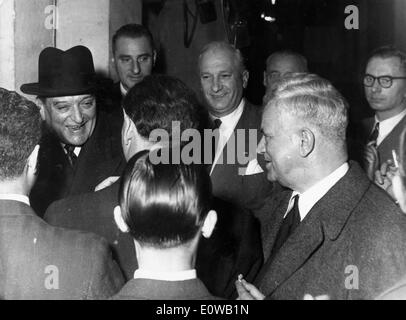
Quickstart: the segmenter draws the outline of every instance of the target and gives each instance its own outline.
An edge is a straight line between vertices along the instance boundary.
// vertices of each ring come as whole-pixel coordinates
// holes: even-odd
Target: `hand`
[[[364,167],[365,167],[368,178],[372,181],[374,180],[374,176],[375,172],[379,169],[379,158],[377,150],[374,144],[369,144],[365,147],[364,154]]]
[[[112,176],[110,177],[109,177],[95,187],[95,192],[99,191],[108,187],[115,183],[120,177],[118,176]]]
[[[264,300],[265,296],[253,285],[247,282],[243,279],[235,281],[235,285],[238,293],[238,297],[237,300]]]
[[[374,183],[383,189],[396,201],[395,194],[394,196],[393,189],[393,179],[398,172],[399,170],[394,164],[392,160],[387,160],[387,161],[383,163],[380,169],[375,172]]]

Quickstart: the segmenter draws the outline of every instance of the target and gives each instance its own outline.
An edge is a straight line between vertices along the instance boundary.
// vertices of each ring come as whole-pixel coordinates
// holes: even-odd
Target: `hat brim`
[[[58,88],[59,89],[41,87],[39,83],[29,83],[27,84],[23,84],[20,88],[21,91],[26,94],[47,97],[54,97],[69,96],[80,95],[94,92],[96,88],[96,84],[92,83],[86,86],[79,88],[68,88],[64,89]]]

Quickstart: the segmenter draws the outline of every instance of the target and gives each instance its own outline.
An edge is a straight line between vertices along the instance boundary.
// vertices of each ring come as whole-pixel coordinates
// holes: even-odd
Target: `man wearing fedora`
[[[38,166],[38,177],[30,195],[30,199],[32,206],[39,216],[43,215],[49,204],[56,200],[69,196],[93,191],[96,186],[107,177],[120,174],[125,164],[121,147],[120,128],[111,116],[97,110],[95,94],[96,86],[96,76],[94,68],[92,55],[89,49],[83,46],[77,46],[65,51],[50,47],[43,50],[39,57],[39,82],[21,85],[21,92],[37,96],[37,102],[43,122],[43,131],[40,146]]]

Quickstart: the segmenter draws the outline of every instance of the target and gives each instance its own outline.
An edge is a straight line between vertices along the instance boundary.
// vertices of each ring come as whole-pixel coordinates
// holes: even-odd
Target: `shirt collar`
[[[156,280],[167,281],[180,281],[189,280],[197,278],[196,270],[194,269],[181,271],[171,272],[158,272],[142,269],[137,269],[134,273],[134,279],[139,279],[139,278]]]
[[[227,115],[219,118],[211,115],[212,119],[220,119],[222,122],[220,128],[220,130],[229,131],[229,130],[233,131],[237,124],[242,114],[244,109],[245,101],[243,98],[238,106],[234,111]]]
[[[406,114],[406,109],[396,115],[390,118],[382,121],[378,121],[377,117],[375,115],[375,123],[373,128],[375,127],[376,123],[380,122],[379,123],[379,133],[377,141],[377,145],[379,145],[390,133],[395,127],[403,118]]]
[[[345,163],[335,170],[330,174],[318,182],[310,188],[301,194],[295,191],[292,193],[291,200],[287,211],[288,213],[293,206],[293,197],[299,194],[299,199],[298,206],[301,220],[303,220],[311,209],[342,177],[346,174],[349,169],[349,165],[346,161]]]
[[[125,97],[127,95],[128,91],[128,89],[127,91],[121,82],[120,83],[120,91],[123,97]]]
[[[30,202],[28,197],[26,195],[14,194],[0,194],[0,200],[9,200],[21,202],[26,204],[29,206],[30,206]]]

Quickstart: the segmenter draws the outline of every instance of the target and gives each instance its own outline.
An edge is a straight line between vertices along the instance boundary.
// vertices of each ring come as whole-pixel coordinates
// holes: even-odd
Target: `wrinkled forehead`
[[[366,73],[369,73],[373,75],[392,75],[401,76],[405,75],[405,71],[402,65],[400,58],[395,56],[391,57],[383,57],[375,56],[370,59],[367,64],[366,69]]]
[[[45,98],[46,103],[50,105],[58,104],[59,103],[63,103],[72,104],[80,102],[84,100],[95,99],[95,96],[91,94],[86,94],[82,95],[69,96],[57,97],[49,97]]]
[[[204,69],[208,67],[216,66],[220,68],[228,69],[237,70],[239,69],[239,65],[237,55],[233,52],[224,48],[211,48],[201,54],[199,60],[199,66],[200,70]]]

